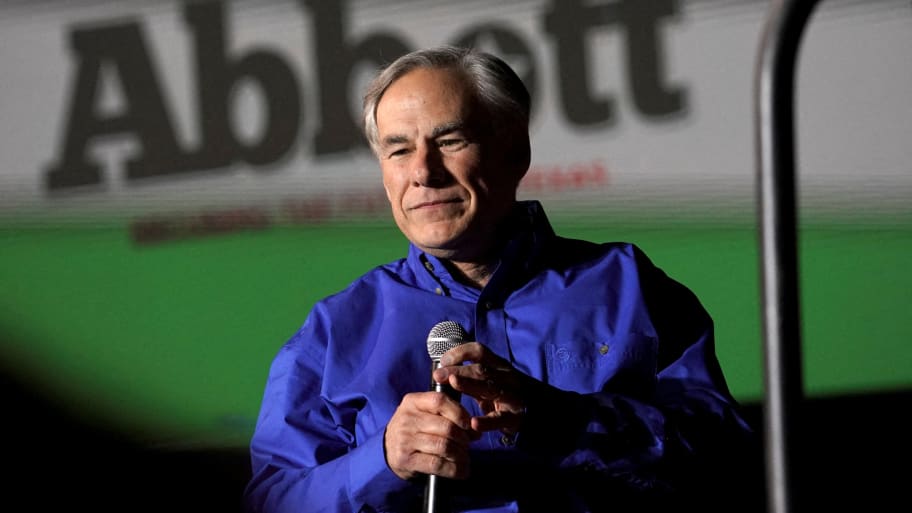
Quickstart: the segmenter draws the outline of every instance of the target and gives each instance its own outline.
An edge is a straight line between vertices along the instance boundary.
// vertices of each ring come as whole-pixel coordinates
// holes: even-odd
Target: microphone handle
[[[428,478],[425,491],[423,513],[448,513],[444,503],[443,497],[440,491],[440,480],[439,476],[431,474]]]
[[[423,513],[448,513],[447,502],[445,495],[441,490],[445,480],[436,475],[429,474],[425,489],[424,500]],[[435,382],[432,377],[431,382],[431,390],[444,393],[454,400],[459,401],[460,397],[460,393],[448,385]],[[439,360],[435,358],[432,367],[432,372],[440,367]]]
[[[459,403],[461,394],[450,386],[447,384],[438,383],[431,377],[430,391],[442,392],[455,401]],[[431,373],[436,369],[440,368],[439,359],[434,360]]]

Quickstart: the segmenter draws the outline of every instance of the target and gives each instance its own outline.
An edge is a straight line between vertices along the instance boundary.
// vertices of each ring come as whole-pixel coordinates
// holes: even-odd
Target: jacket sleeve
[[[516,446],[566,476],[596,509],[617,507],[626,498],[630,505],[672,506],[688,500],[706,510],[730,508],[735,503],[739,510],[763,511],[757,496],[762,493],[762,454],[756,434],[729,391],[715,352],[712,320],[694,294],[653,265],[641,251],[634,247],[642,295],[657,337],[655,386],[646,393],[608,386],[595,393],[583,394],[561,390],[535,380],[527,404],[526,418]]]
[[[255,431],[250,444],[252,477],[244,492],[245,510],[252,512],[299,512],[303,504],[310,511],[334,512],[402,510],[400,502],[415,496],[414,485],[402,480],[389,469],[385,461],[382,431],[356,444],[353,416],[340,411],[324,399],[322,378],[324,371],[328,331],[324,328],[327,322],[318,305],[303,326],[281,349],[271,365]]]

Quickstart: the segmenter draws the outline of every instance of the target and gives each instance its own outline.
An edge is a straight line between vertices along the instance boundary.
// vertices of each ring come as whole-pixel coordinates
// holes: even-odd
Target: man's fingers
[[[468,449],[471,439],[469,433],[436,416],[431,416],[410,429],[407,423],[404,429],[398,430],[392,423],[387,433],[387,458],[391,469],[402,477],[411,479],[416,473],[433,474],[453,478],[466,477],[468,472]]]
[[[438,392],[420,392],[406,395],[388,423],[384,441],[387,462],[391,470],[403,479],[410,479],[421,473],[430,473],[451,478],[462,478],[468,475],[468,447],[475,434],[468,432],[471,428],[471,417],[461,405]]]
[[[469,473],[469,461],[467,455],[454,458],[445,458],[425,453],[416,452],[411,454],[409,465],[415,472],[428,475],[432,474],[442,477],[454,479],[464,479],[468,477]]]
[[[484,432],[498,430],[508,433],[515,433],[519,431],[522,421],[522,414],[502,411],[493,411],[483,416],[472,418],[472,428],[477,431]]]
[[[470,429],[470,419],[471,417],[462,405],[443,394],[438,392],[422,392],[424,393],[408,394],[403,402],[407,399],[413,402],[412,406],[422,412],[442,417],[451,423],[464,430]]]

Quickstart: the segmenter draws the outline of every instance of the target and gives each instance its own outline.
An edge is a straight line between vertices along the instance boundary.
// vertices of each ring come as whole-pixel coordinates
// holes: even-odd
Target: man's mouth
[[[425,208],[432,208],[437,207],[448,204],[459,203],[461,200],[454,198],[452,199],[445,199],[425,201],[417,204],[411,207],[410,210],[417,210]]]

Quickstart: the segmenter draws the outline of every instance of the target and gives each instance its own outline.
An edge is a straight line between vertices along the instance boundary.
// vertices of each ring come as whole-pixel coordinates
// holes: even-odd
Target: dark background
[[[39,395],[5,375],[0,382],[6,414],[1,434],[4,446],[3,504],[29,511],[51,511],[72,510],[102,512],[241,512],[241,492],[251,473],[246,448],[215,449],[211,448],[158,449],[135,443],[119,434],[64,415],[48,398]],[[802,436],[796,437],[793,455],[795,485],[792,491],[798,511],[852,511],[893,510],[907,500],[908,463],[912,454],[906,413],[912,405],[912,391],[893,391],[834,397],[805,399],[796,413]],[[743,511],[750,506],[765,506],[765,493],[753,498],[740,495],[728,497],[725,489],[716,492],[731,504],[732,511]],[[762,433],[763,407],[758,403],[745,403],[745,411],[750,421]]]

